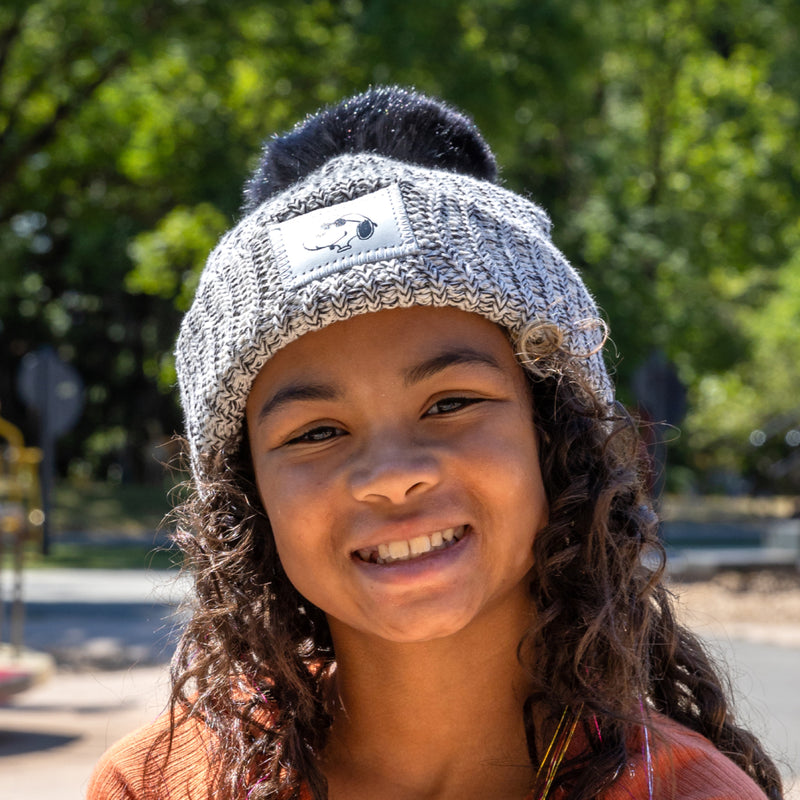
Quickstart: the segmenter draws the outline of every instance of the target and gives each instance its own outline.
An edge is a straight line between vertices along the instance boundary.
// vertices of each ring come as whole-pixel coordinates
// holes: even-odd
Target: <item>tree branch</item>
[[[89,37],[84,35],[71,42],[67,42],[64,50],[52,61],[44,66],[28,80],[24,88],[17,92],[12,104],[6,112],[7,121],[5,127],[0,135],[0,153],[3,153],[6,139],[14,133],[14,128],[24,105],[40,87],[55,76],[67,75],[71,64],[84,54],[90,51],[93,43]]]
[[[7,28],[0,32],[0,89],[2,86],[2,76],[7,63],[9,54],[15,41],[22,29],[22,21],[25,13],[19,10],[16,15]]]
[[[98,88],[110,78],[118,68],[128,62],[130,55],[126,52],[120,51],[112,57],[95,78],[86,84],[75,89],[68,99],[58,104],[50,119],[31,135],[27,137],[23,144],[7,161],[0,172],[0,187],[13,183],[22,164],[28,156],[40,150],[52,141],[60,123],[78,111],[87,100],[96,92]]]

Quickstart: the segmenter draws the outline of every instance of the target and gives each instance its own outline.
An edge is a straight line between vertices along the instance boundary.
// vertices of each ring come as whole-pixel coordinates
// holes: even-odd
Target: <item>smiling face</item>
[[[450,635],[478,623],[524,625],[529,611],[526,576],[532,564],[532,537],[546,523],[547,505],[539,467],[531,398],[523,373],[502,330],[482,317],[458,310],[415,307],[361,315],[305,335],[276,354],[259,373],[246,404],[249,440],[259,493],[271,523],[281,563],[297,590],[326,613],[334,639],[348,631],[401,642],[423,641]]]

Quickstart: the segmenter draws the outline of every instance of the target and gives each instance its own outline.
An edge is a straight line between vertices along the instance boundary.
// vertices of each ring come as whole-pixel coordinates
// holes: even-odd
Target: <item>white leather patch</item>
[[[272,226],[269,233],[274,252],[287,284],[296,287],[328,274],[345,270],[353,266],[408,255],[418,249],[403,203],[399,188],[395,184],[369,194],[327,208],[315,210]]]

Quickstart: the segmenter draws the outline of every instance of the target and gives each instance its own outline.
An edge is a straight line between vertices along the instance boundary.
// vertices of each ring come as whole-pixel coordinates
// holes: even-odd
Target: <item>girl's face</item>
[[[417,307],[361,315],[305,335],[279,352],[261,370],[247,401],[247,422],[258,489],[273,530],[282,565],[297,590],[326,613],[335,640],[346,631],[401,642],[423,641],[450,635],[482,620],[501,619],[519,628],[521,616],[529,613],[526,576],[532,564],[531,545],[535,534],[547,521],[547,504],[539,466],[531,399],[524,375],[502,330],[482,317],[455,309]]]

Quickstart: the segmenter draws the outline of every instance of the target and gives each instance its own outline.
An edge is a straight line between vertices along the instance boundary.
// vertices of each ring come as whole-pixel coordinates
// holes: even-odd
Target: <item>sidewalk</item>
[[[58,666],[56,674],[46,682],[12,698],[5,706],[0,705],[0,794],[1,800],[83,800],[90,772],[102,753],[118,738],[154,718],[164,708],[168,694],[168,665],[180,619],[177,608],[187,589],[172,571],[48,569],[27,571],[23,590],[26,601],[25,646],[53,654]]]
[[[15,697],[11,704],[0,708],[0,796],[5,800],[83,800],[91,771],[102,753],[119,738],[156,717],[164,707],[168,693],[167,667],[163,666],[133,667],[125,670],[77,672],[60,671],[48,682]]]

